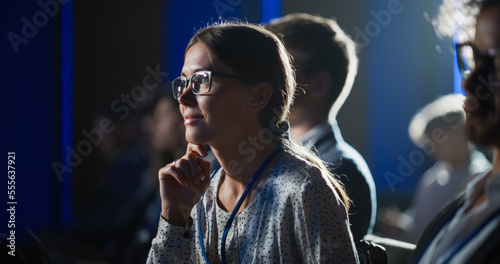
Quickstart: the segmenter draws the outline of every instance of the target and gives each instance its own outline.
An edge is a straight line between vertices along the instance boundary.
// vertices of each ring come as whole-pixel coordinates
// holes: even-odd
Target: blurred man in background
[[[465,130],[469,140],[478,145],[493,147],[495,152],[492,169],[483,175],[476,178],[468,185],[465,193],[448,205],[440,214],[426,229],[418,243],[413,263],[500,263],[500,188],[500,27],[500,0],[470,1],[457,1],[445,0],[436,24],[440,33],[455,37],[459,43],[456,47],[458,63],[463,79],[462,85],[467,95],[464,105],[466,116]]]
[[[336,115],[350,93],[357,71],[358,59],[355,50],[355,45],[351,38],[342,30],[334,20],[306,14],[291,14],[282,18],[271,21],[266,27],[277,34],[283,36],[283,40],[287,49],[293,57],[296,70],[296,78],[299,88],[289,117],[290,125],[290,135],[293,140],[300,142],[306,147],[316,150],[321,159],[330,164],[331,171],[340,176],[353,203],[350,212],[350,218],[351,228],[355,241],[360,240],[366,233],[371,233],[374,224],[376,211],[376,196],[375,185],[369,169],[364,159],[354,148],[344,141],[336,121]]]

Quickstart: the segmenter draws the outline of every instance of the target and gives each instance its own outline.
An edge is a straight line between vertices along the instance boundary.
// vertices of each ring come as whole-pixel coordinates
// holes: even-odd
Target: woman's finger
[[[193,181],[192,173],[190,167],[188,158],[187,156],[189,155],[185,155],[180,159],[177,160],[175,167],[176,168],[180,171],[181,171],[185,178],[188,183],[188,184],[187,188],[191,189],[194,186]]]
[[[210,175],[211,163],[199,157],[196,157],[196,159],[197,163],[201,170],[201,176],[200,180],[205,183],[207,182],[209,182]],[[207,180],[208,178],[208,181]]]
[[[207,155],[207,151],[203,145],[197,144],[189,143],[187,147],[186,154],[193,152],[203,157],[204,157]]]
[[[159,170],[158,175],[160,182],[163,180],[167,180],[170,178],[174,178],[179,184],[184,186],[189,189],[189,182],[186,178],[182,171],[178,169],[175,165],[176,161],[174,161],[174,162],[164,167]]]
[[[197,161],[197,154],[193,152],[192,152],[188,154],[187,155],[189,168],[191,173],[192,181],[194,185],[195,186],[199,184],[202,180],[201,179],[203,175],[202,170]]]

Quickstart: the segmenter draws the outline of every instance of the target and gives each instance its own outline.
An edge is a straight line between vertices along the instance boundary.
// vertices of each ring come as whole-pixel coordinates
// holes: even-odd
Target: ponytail
[[[337,192],[340,198],[343,202],[345,206],[347,211],[349,211],[352,202],[348,196],[343,183],[339,179],[339,175],[333,174],[329,169],[327,163],[322,160],[311,150],[291,140],[289,134],[289,122],[286,120],[277,125],[278,129],[276,130],[275,135],[273,142],[278,145],[282,145],[288,151],[295,154],[300,157],[320,168],[321,171],[325,173],[329,181],[333,186]]]

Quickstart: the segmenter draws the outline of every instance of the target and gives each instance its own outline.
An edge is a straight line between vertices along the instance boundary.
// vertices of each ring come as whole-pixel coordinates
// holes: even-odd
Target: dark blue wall
[[[60,11],[51,8],[50,14],[34,1],[3,1],[0,24],[1,46],[0,72],[2,83],[2,129],[1,140],[4,169],[7,169],[7,151],[16,152],[15,173],[15,233],[17,245],[30,241],[26,232],[26,227],[36,232],[59,225],[59,206],[60,184],[51,167],[52,162],[59,160],[60,132],[61,123],[60,106],[61,51],[60,38]],[[6,243],[6,235],[9,231],[7,223],[7,172],[4,170],[0,185],[0,243]],[[2,256],[6,248],[2,246]]]
[[[441,40],[436,35],[430,21],[437,11],[438,4],[431,1],[390,0],[370,2],[370,10],[367,14],[367,22],[363,29],[370,42],[363,50],[368,58],[363,62],[368,65],[367,83],[368,113],[367,119],[368,127],[367,136],[369,140],[367,157],[376,181],[378,193],[383,205],[394,202],[394,197],[402,197],[409,201],[417,181],[432,162],[428,155],[411,142],[408,135],[408,126],[412,117],[418,109],[441,95],[453,93],[453,58],[451,50],[452,44],[451,40]],[[389,19],[381,14],[389,15]]]

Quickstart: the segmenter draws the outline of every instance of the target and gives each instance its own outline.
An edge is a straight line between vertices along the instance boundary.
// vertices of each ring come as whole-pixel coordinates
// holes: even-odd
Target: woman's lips
[[[185,116],[184,117],[184,123],[185,125],[189,125],[194,123],[202,119],[204,117],[200,115],[187,115]]]

